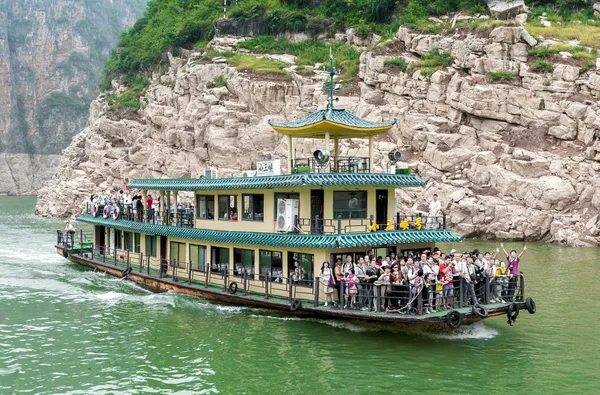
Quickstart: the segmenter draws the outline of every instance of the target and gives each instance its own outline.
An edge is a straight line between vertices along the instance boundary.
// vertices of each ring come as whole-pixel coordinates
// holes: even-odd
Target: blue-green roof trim
[[[356,233],[333,235],[294,234],[278,233],[225,231],[195,228],[189,228],[148,224],[119,219],[115,220],[111,218],[94,217],[88,213],[78,217],[78,221],[98,225],[135,232],[209,242],[228,243],[236,245],[258,245],[294,248],[317,248],[324,249],[364,247],[413,243],[438,242],[459,242],[463,239],[448,230],[424,230],[418,231],[414,230],[364,233]]]
[[[361,128],[376,128],[389,126],[393,126],[397,121],[395,118],[392,122],[373,122],[365,120],[343,109],[330,109],[328,110],[318,110],[310,114],[303,119],[295,121],[285,122],[276,122],[268,121],[269,125],[276,127],[285,127],[292,128],[308,126],[325,120],[343,125]]]
[[[271,176],[262,176],[239,178],[193,179],[137,179],[128,184],[129,188],[156,190],[194,191],[205,190],[215,190],[279,188],[310,186],[370,186],[393,187],[422,187],[428,182],[414,175],[397,174],[359,173],[309,173],[307,174],[298,174]]]

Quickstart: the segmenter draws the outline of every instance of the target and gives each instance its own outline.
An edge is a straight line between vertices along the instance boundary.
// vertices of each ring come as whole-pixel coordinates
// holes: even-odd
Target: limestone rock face
[[[396,36],[396,53],[390,54],[377,49],[362,53],[357,95],[341,96],[336,105],[374,122],[398,118],[398,123],[388,134],[376,137],[375,169],[382,172],[388,167],[387,154],[391,149],[402,149],[404,164],[429,182],[426,188],[404,189],[395,194],[400,213],[426,211],[433,193],[438,193],[450,227],[460,234],[471,237],[506,240],[536,240],[581,246],[600,245],[600,102],[600,76],[594,70],[581,74],[572,65],[554,65],[555,74],[530,73],[527,63],[527,45],[522,40],[522,27],[499,27],[485,38],[482,34],[452,37],[419,34],[401,27]],[[171,67],[163,74],[155,75],[144,99],[145,108],[125,118],[110,111],[101,97],[92,104],[89,124],[62,154],[59,174],[40,192],[37,209],[39,215],[64,216],[78,214],[83,200],[92,193],[119,190],[122,178],[199,177],[206,168],[217,168],[220,176],[235,176],[254,168],[257,160],[281,158],[284,170],[287,166],[287,140],[270,129],[266,121],[298,119],[323,106],[326,99],[320,88],[327,75],[318,69],[312,75],[291,73],[290,80],[273,79],[241,73],[224,63],[202,62],[183,52],[181,58],[170,57]],[[389,71],[383,66],[386,59],[403,56],[409,64],[431,49],[447,52],[454,58],[454,66],[434,72],[428,80],[417,72]],[[341,156],[368,156],[367,140],[340,141]],[[492,83],[485,77],[489,70],[512,70],[516,76],[513,81]],[[296,149],[297,157],[309,156],[319,142],[299,140]],[[227,81],[227,87],[212,88],[210,83],[219,75]]]
[[[0,0],[0,157],[6,160],[0,159],[0,193],[15,194],[27,194],[36,193],[43,183],[57,171],[58,154],[70,144],[71,138],[86,125],[89,105],[98,93],[98,85],[104,64],[122,31],[131,26],[142,15],[147,0],[113,0],[109,1],[81,0]]]

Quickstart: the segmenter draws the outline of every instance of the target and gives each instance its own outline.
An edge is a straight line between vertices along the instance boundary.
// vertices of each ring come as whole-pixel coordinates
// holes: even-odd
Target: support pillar
[[[166,203],[167,207],[166,208],[165,225],[170,225],[170,215],[171,201],[170,194],[171,196],[171,191],[166,191]]]
[[[293,140],[291,135],[288,135],[288,171],[290,175],[294,172],[293,165]]]
[[[173,191],[174,207],[174,218],[175,226],[177,226],[178,222],[178,204],[177,200],[178,196],[178,191]]]
[[[160,220],[160,224],[163,225],[165,224],[165,209],[164,211],[165,203],[164,201],[165,197],[165,191],[161,190],[159,193],[160,199],[159,203],[159,207],[160,217],[159,215]]]
[[[142,197],[143,207],[142,214],[143,222],[146,223],[147,221],[147,192],[148,192],[145,188],[143,191],[142,189],[142,193],[143,199]]]
[[[333,152],[334,158],[334,171],[337,172],[339,171],[339,140],[338,138],[334,138],[334,154]]]
[[[326,131],[325,134],[325,148],[323,148],[329,152],[330,150],[329,145],[330,147],[330,135],[329,131]],[[330,170],[330,166],[325,166],[325,172],[329,172]]]
[[[369,136],[369,172],[372,173],[373,173],[374,160],[374,152],[373,150],[374,138],[373,136]]]

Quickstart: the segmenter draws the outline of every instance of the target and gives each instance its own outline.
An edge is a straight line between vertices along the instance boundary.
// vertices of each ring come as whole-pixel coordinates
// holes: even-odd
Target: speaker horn
[[[313,157],[318,164],[323,165],[325,164],[329,161],[330,157],[330,152],[324,149],[318,149],[314,151],[313,156]]]
[[[388,159],[389,159],[391,164],[394,164],[401,160],[402,155],[401,152],[397,150],[393,150],[388,153]]]

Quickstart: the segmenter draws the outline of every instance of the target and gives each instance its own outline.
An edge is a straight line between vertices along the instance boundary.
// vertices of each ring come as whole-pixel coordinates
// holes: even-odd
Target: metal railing
[[[369,164],[370,160],[369,157],[332,157],[326,164],[319,164],[313,157],[297,158],[292,161],[292,169],[293,173],[322,173],[326,172],[339,173],[370,173],[370,168]]]
[[[130,205],[125,206],[119,203],[108,205],[99,205],[95,216],[103,216],[107,217],[113,218],[114,210],[115,206],[119,208],[119,218],[137,222],[141,222],[159,225],[159,224],[182,227],[194,227],[194,223],[195,217],[193,208],[179,208],[176,215],[174,208],[168,211],[166,209],[161,213],[160,209],[151,208],[151,209],[146,208],[139,210],[134,208]],[[85,212],[94,216],[94,207],[89,201],[86,205]],[[107,215],[105,216],[104,211],[104,207],[108,207]]]
[[[348,219],[344,219],[340,216],[336,219],[326,218],[322,218],[318,216],[311,218],[301,218],[296,215],[294,228],[296,233],[323,234],[336,234],[362,232],[372,231],[370,230],[379,231],[402,230],[431,230],[446,229],[446,215],[435,217],[419,215],[403,215],[398,212],[394,218],[385,223],[377,223],[377,229],[372,228],[373,224],[375,220],[373,214],[368,218]]]

